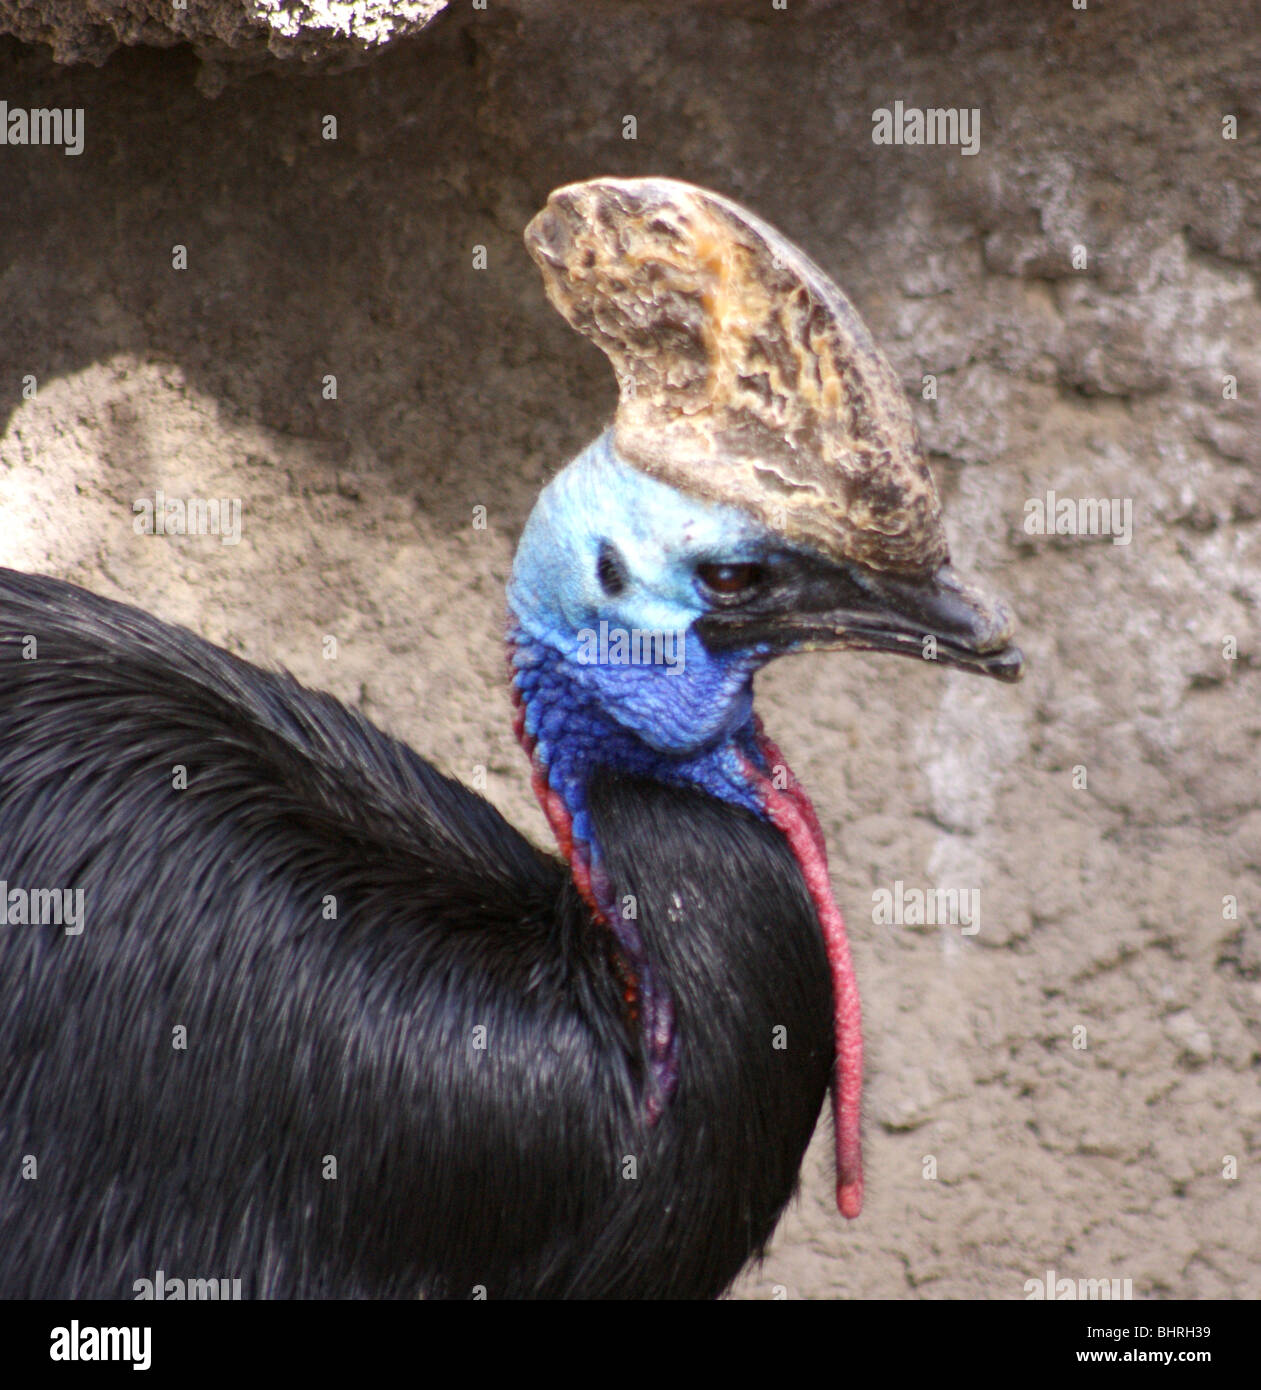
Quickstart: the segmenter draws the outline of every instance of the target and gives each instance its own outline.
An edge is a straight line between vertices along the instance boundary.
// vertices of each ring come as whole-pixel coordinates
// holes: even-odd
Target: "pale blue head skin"
[[[515,559],[507,597],[522,636],[559,654],[575,690],[588,696],[619,726],[665,757],[689,759],[731,738],[751,721],[752,675],[769,654],[756,649],[712,657],[692,626],[710,610],[695,574],[698,563],[750,563],[764,556],[774,540],[746,513],[689,496],[629,466],[617,455],[610,430],[588,447],[544,489],[526,525]],[[640,647],[641,655],[657,657],[651,665],[617,660],[616,634],[669,634],[663,645]],[[606,593],[598,574],[599,554],[604,541],[617,547],[627,580],[619,595]],[[597,646],[603,623],[606,642]]]

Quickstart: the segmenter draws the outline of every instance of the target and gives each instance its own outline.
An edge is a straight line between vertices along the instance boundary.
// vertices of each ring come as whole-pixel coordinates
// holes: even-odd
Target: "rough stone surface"
[[[891,658],[833,655],[784,662],[759,682],[764,718],[818,803],[863,985],[869,1048],[867,1210],[847,1225],[833,1211],[825,1122],[808,1161],[802,1197],[739,1296],[1020,1298],[1040,1274],[1131,1278],[1136,1298],[1261,1296],[1261,946],[1261,14],[1254,3],[903,4],[863,0],[838,7],[468,6],[351,74],[288,83],[264,76],[205,99],[190,51],[122,51],[102,68],[57,69],[44,50],[0,42],[0,93],[11,105],[83,107],[85,152],[0,146],[0,561],[55,573],[143,606],[353,701],[459,776],[485,768],[489,796],[536,838],[546,835],[511,734],[501,650],[502,592],[512,548],[539,485],[612,415],[616,389],[603,357],[555,316],[520,234],[556,185],[601,174],[665,174],[717,189],[773,222],[845,288],[909,389],[942,494],[956,567],[1012,600],[1031,669],[1011,688]],[[160,486],[168,495],[242,498],[242,542],[136,536],[131,506]],[[895,103],[980,109],[981,151],[872,144],[872,111]],[[1025,533],[1026,501],[1058,496],[1131,500],[1133,540]],[[873,921],[873,891],[955,886],[981,892],[980,931]]]
[[[11,34],[25,42],[48,44],[58,64],[103,63],[121,46],[192,44],[207,64],[201,83],[214,91],[223,85],[226,66],[254,68],[271,58],[296,59],[309,68],[344,68],[391,40],[419,32],[447,7],[448,0],[184,0],[180,5],[171,0],[0,0],[0,33]]]

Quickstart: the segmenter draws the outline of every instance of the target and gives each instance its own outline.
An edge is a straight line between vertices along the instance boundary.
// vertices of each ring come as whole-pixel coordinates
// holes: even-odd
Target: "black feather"
[[[74,937],[53,926],[0,926],[0,1296],[131,1298],[137,1279],[238,1277],[250,1297],[516,1296],[715,1296],[764,1244],[790,1195],[826,1089],[832,1059],[830,985],[819,929],[795,859],[778,833],[747,814],[699,793],[599,774],[588,804],[616,896],[633,895],[645,941],[676,1003],[680,1049],[679,1090],[656,1126],[644,1126],[638,1092],[640,1053],[628,1023],[608,931],[582,903],[563,863],[534,849],[489,804],[326,695],[253,667],[182,630],[59,582],[0,570],[0,879],[12,889],[83,889],[85,930]],[[22,1156],[34,1156],[38,1177],[22,1177]]]

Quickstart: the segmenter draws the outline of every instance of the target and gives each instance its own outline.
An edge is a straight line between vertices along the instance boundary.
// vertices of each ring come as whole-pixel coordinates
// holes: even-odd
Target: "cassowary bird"
[[[155,1279],[238,1279],[252,1297],[716,1297],[763,1248],[788,1200],[830,1084],[841,1212],[855,1217],[861,1205],[859,999],[816,814],[752,709],[753,675],[774,656],[833,647],[900,652],[1011,681],[1022,669],[1006,611],[962,584],[951,571],[938,500],[897,378],[845,296],[788,241],[729,200],[669,179],[601,179],[558,189],[525,234],[556,309],[609,356],[621,386],[615,423],[546,486],[523,531],[509,584],[509,673],[518,733],[562,860],[534,848],[486,802],[346,707],[131,608],[49,579],[0,570],[0,1293],[16,1296],[133,1298]]]

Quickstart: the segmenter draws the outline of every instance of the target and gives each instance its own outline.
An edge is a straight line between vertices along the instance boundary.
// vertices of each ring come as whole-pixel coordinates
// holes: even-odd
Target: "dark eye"
[[[734,563],[730,564],[701,564],[697,566],[696,572],[703,585],[714,594],[727,598],[746,595],[754,591],[761,583],[765,575],[764,567],[755,563]]]
[[[617,548],[609,540],[601,543],[597,564],[597,577],[605,594],[615,598],[625,590],[627,582],[627,574],[624,562]]]

